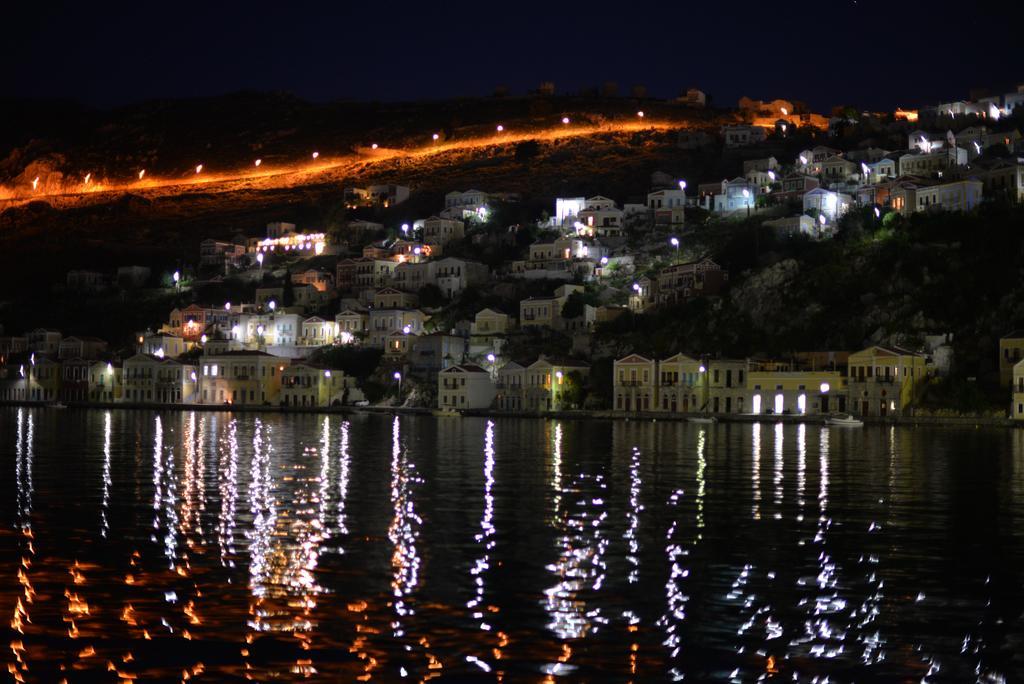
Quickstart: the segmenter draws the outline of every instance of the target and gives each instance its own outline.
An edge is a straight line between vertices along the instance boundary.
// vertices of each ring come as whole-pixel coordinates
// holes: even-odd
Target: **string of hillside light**
[[[261,157],[254,159],[249,170],[240,170],[218,174],[211,171],[205,162],[198,162],[186,175],[175,177],[157,177],[148,169],[142,168],[132,172],[136,180],[129,182],[105,182],[91,172],[86,173],[79,182],[61,182],[57,188],[48,188],[40,175],[30,181],[31,190],[28,194],[20,193],[15,189],[6,193],[4,187],[0,185],[0,201],[16,202],[49,197],[89,195],[103,192],[149,190],[194,184],[262,180],[295,174],[315,174],[342,168],[349,165],[381,162],[400,157],[417,157],[492,145],[514,143],[529,140],[552,140],[560,138],[592,135],[597,133],[676,129],[684,126],[683,122],[651,121],[642,110],[635,112],[635,120],[609,121],[590,125],[584,124],[574,125],[569,115],[560,116],[559,123],[546,129],[534,130],[512,131],[503,123],[495,124],[494,135],[456,140],[445,139],[441,132],[432,132],[429,143],[419,148],[385,148],[373,141],[368,147],[357,147],[356,153],[327,160],[316,149],[310,153],[309,161],[278,164],[270,168]]]

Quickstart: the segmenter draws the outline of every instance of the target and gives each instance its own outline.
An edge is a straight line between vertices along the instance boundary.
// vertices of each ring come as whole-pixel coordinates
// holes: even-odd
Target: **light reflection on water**
[[[0,408],[0,465],[7,473],[0,539],[0,608],[9,618],[8,670],[15,680],[60,681],[71,671],[91,680],[169,679],[421,681],[443,675],[501,681],[715,679],[747,682],[774,676],[803,681],[924,680],[1011,681],[1020,677],[1024,572],[1024,440],[1019,432],[874,428],[839,430],[810,425],[707,425],[369,416],[299,416]]]

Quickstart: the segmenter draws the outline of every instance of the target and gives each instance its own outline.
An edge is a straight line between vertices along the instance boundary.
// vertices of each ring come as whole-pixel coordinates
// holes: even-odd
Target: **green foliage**
[[[286,307],[293,306],[295,297],[294,286],[290,270],[286,270],[284,280],[282,291],[282,305]]]
[[[566,319],[576,318],[584,314],[586,303],[586,299],[583,293],[575,292],[570,295],[566,300],[561,312],[561,316]]]
[[[347,375],[357,378],[365,390],[365,383],[363,383],[377,368],[383,355],[383,349],[347,346],[328,346],[316,350],[309,357],[310,362],[323,365],[330,368],[341,370]]]
[[[446,301],[443,293],[439,287],[431,282],[421,287],[417,293],[420,306],[426,308],[435,308],[443,306]]]

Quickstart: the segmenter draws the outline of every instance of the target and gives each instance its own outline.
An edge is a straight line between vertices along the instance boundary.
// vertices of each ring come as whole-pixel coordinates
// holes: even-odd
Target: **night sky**
[[[969,87],[1006,87],[1024,81],[1024,63],[1019,38],[1024,3],[1009,0],[957,3],[862,0],[820,0],[816,2],[676,2],[568,3],[547,2],[355,3],[342,0],[321,8],[312,3],[186,3],[20,2],[6,6],[0,52],[9,77],[2,92],[13,97],[71,98],[93,106],[110,107],[153,98],[215,95],[242,90],[287,91],[309,100],[407,100],[489,95],[501,84],[517,95],[551,80],[561,94],[613,80],[624,94],[635,84],[644,84],[653,97],[673,97],[693,85],[711,94],[716,104],[733,106],[739,97],[803,99],[819,111],[841,103],[879,110],[967,97]]]

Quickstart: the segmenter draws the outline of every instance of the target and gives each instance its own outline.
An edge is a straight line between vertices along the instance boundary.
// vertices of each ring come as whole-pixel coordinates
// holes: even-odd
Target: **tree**
[[[433,308],[442,307],[445,303],[445,298],[443,293],[439,287],[431,282],[422,286],[417,293],[419,300],[420,307]]]
[[[283,287],[282,296],[282,306],[287,307],[294,305],[294,287],[291,275],[290,270],[286,270]]]
[[[585,310],[586,301],[583,293],[577,292],[573,292],[566,300],[561,312],[562,319],[573,319],[582,316]]]

